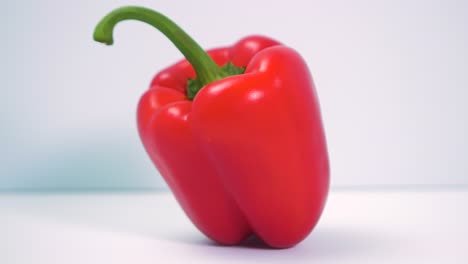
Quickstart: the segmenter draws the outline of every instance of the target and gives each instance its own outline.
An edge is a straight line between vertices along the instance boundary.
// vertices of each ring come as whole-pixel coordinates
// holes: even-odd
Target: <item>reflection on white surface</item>
[[[255,242],[249,242],[237,247],[219,246],[203,237],[187,219],[170,194],[135,193],[131,194],[58,194],[0,195],[0,263],[149,263],[163,262],[168,263],[256,263],[260,262],[279,263],[438,263],[442,260],[447,263],[461,263],[468,258],[464,245],[468,244],[468,214],[461,207],[468,202],[468,192],[447,192],[443,191],[427,192],[390,192],[332,192],[323,217],[316,229],[307,239],[294,248],[282,250],[271,250]]]

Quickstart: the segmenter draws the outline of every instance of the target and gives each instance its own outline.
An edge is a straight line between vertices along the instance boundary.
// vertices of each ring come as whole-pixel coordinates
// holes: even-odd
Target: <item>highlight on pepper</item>
[[[138,131],[146,151],[186,214],[197,228],[209,238],[223,245],[235,245],[254,235],[273,248],[287,248],[295,245],[307,237],[317,224],[324,208],[329,187],[329,163],[326,142],[316,90],[308,67],[298,52],[271,38],[257,35],[244,37],[232,45],[206,51],[175,23],[161,13],[143,7],[129,6],[114,9],[97,24],[93,39],[112,46],[114,26],[124,20],[137,20],[152,26],[161,32],[178,48],[185,58],[157,73],[139,102],[137,110]]]

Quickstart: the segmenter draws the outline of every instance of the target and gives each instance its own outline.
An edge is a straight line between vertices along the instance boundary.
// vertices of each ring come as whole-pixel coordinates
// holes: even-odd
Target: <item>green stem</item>
[[[113,30],[116,24],[124,20],[136,20],[144,22],[153,26],[165,35],[181,52],[193,67],[202,85],[204,85],[223,78],[226,76],[222,70],[196,42],[184,31],[175,23],[165,16],[155,11],[142,7],[128,6],[115,9],[103,18],[96,27],[94,33],[94,40],[110,45],[113,45]]]

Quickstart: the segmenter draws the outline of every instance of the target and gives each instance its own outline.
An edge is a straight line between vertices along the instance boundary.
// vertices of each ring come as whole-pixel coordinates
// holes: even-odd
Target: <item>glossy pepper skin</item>
[[[307,65],[297,52],[269,38],[260,36],[249,36],[229,47],[210,50],[208,54],[220,66],[230,62],[239,67],[246,67],[243,74],[231,76],[209,83],[199,90],[192,102],[186,95],[187,80],[197,77],[192,66],[186,59],[175,64],[157,74],[139,102],[137,114],[139,134],[147,152],[185,212],[198,229],[208,237],[222,244],[231,245],[238,244],[253,233],[273,248],[285,248],[293,246],[303,240],[312,230],[317,223],[325,205],[329,183],[329,164],[325,137],[315,88]]]

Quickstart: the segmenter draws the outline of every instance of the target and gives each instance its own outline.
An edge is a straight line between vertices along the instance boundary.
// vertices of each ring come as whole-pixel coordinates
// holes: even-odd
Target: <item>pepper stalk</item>
[[[197,92],[204,86],[215,81],[222,79],[228,76],[243,73],[244,68],[239,68],[229,63],[220,68],[201,46],[194,40],[182,29],[174,22],[162,14],[153,10],[147,8],[135,6],[128,6],[115,9],[105,16],[96,26],[93,36],[94,40],[109,45],[113,45],[113,31],[117,23],[126,20],[137,20],[148,24],[156,28],[162,33],[173,43],[189,62],[193,67],[198,78],[193,80],[188,80],[187,94],[188,98],[192,100]]]

